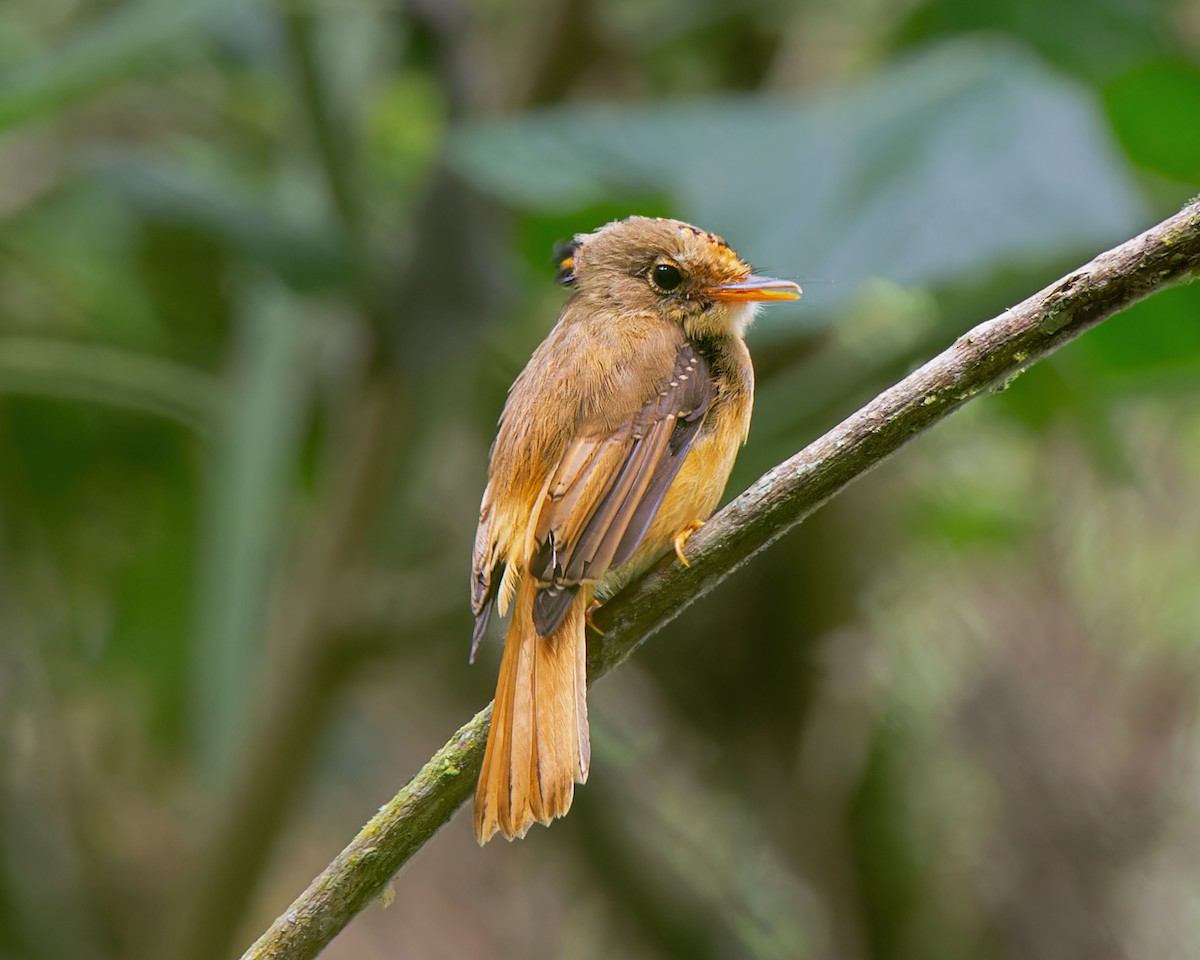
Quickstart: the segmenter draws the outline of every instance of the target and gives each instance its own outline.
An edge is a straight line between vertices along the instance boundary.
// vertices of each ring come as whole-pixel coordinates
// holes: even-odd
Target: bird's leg
[[[690,564],[683,552],[683,548],[689,538],[698,530],[704,526],[705,521],[699,520],[694,520],[679,531],[674,537],[672,542],[676,556],[685,567],[690,566]]]

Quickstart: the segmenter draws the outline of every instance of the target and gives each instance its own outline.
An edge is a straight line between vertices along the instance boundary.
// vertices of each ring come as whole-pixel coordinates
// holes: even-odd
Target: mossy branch
[[[1006,385],[1023,370],[1092,327],[1160,289],[1189,281],[1200,275],[1200,199],[1143,234],[1103,254],[1009,310],[960,336],[951,346],[785,462],[772,469],[716,515],[687,542],[688,568],[671,556],[604,606],[595,618],[605,635],[589,637],[589,676],[594,681],[627,658],[637,646],[740,566],[919,434],[977,395]],[[471,795],[482,759],[491,711],[490,705],[470,720],[366,826],[243,956],[242,960],[305,960],[316,956],[355,915],[383,892],[394,875]]]

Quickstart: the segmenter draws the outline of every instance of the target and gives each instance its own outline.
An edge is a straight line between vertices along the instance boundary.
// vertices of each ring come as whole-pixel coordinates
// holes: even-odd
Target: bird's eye
[[[671,292],[678,288],[683,281],[683,276],[678,267],[668,263],[660,263],[651,270],[651,279],[654,286],[663,292]]]

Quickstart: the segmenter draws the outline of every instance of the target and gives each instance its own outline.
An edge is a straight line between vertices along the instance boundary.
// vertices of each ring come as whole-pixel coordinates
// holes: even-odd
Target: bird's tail
[[[565,815],[571,805],[575,783],[586,781],[591,753],[587,720],[585,614],[593,590],[585,586],[578,591],[560,625],[547,637],[539,636],[533,624],[533,604],[537,586],[531,577],[523,577],[515,598],[500,669],[488,741],[475,797],[474,825],[477,842],[484,844],[498,831],[508,839],[523,837],[535,820],[548,825],[552,819]]]

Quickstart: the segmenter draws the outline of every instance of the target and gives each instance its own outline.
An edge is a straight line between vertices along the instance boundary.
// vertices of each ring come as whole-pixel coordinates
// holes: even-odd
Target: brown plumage
[[[560,278],[572,291],[556,325],[512,386],[491,457],[473,558],[472,603],[476,617],[472,659],[494,606],[511,615],[495,698],[491,730],[475,799],[474,826],[480,844],[499,832],[509,839],[523,836],[534,821],[547,823],[569,810],[575,783],[586,780],[590,760],[586,696],[585,615],[594,597],[607,597],[666,551],[716,507],[750,422],[754,374],[742,336],[760,301],[796,299],[801,291],[794,283],[757,276],[720,238],[679,221],[631,217],[577,238],[560,259]]]

